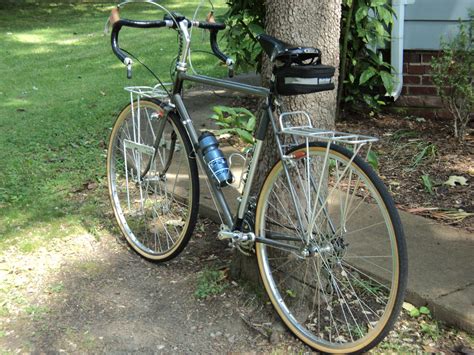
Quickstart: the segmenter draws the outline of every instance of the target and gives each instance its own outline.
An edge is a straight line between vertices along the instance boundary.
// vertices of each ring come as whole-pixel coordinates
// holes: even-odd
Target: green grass
[[[2,48],[0,67],[0,249],[19,242],[21,252],[32,252],[45,240],[75,233],[77,229],[94,230],[108,208],[105,191],[105,146],[116,114],[127,102],[128,96],[122,87],[132,85],[152,85],[155,81],[142,66],[134,65],[133,80],[127,80],[124,67],[113,54],[110,47],[110,37],[102,32],[111,7],[101,4],[85,3],[59,4],[46,1],[34,1],[38,4],[0,4],[0,41]],[[125,29],[121,32],[120,45],[136,55],[157,72],[163,81],[169,81],[170,64],[177,51],[176,31],[167,29]],[[193,63],[200,73],[223,75],[224,70],[212,56],[198,52],[193,57]],[[150,5],[137,4],[122,12],[122,17],[147,19],[162,18],[163,14]],[[191,17],[199,1],[161,1],[162,4]],[[87,182],[98,182],[98,191],[86,191],[91,196],[85,200],[79,200],[77,191]],[[202,40],[200,30],[194,33],[194,48],[209,50],[208,40]],[[225,11],[224,0],[214,1],[217,14]],[[204,18],[207,10],[202,9],[198,18]]]
[[[63,291],[64,289],[64,285],[61,283],[57,283],[53,284],[48,287],[48,291],[54,293],[59,293]]]
[[[0,317],[4,317],[9,315],[9,311],[7,306],[3,305],[0,305]]]
[[[25,309],[26,314],[30,315],[31,316],[36,319],[38,319],[42,317],[42,316],[50,311],[49,308],[48,308],[44,306],[32,305],[28,305]]]
[[[202,299],[222,293],[229,285],[224,271],[213,269],[215,268],[205,268],[199,275],[197,281],[196,290],[194,294],[198,299]]]

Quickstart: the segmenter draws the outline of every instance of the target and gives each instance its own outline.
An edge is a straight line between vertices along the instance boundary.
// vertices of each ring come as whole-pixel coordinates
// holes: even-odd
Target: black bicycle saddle
[[[282,41],[276,38],[266,34],[261,34],[256,37],[260,43],[260,44],[269,57],[272,62],[276,60],[284,61],[285,62],[289,61],[296,62],[302,62],[309,59],[318,58],[317,62],[320,62],[321,52],[319,49],[312,47],[303,47],[290,44]]]

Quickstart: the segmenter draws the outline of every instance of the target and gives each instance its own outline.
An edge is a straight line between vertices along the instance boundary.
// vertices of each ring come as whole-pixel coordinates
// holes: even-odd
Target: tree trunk
[[[266,32],[279,39],[298,46],[312,46],[320,49],[322,53],[322,64],[331,65],[339,69],[339,49],[341,6],[341,0],[266,0]],[[318,93],[296,96],[290,96],[284,97],[282,106],[285,111],[294,111],[301,110],[306,111],[310,114],[314,127],[333,129],[335,122],[337,90]],[[235,278],[242,278],[255,284],[259,282],[257,266],[255,257],[247,257],[236,251],[233,258],[231,268],[231,275]],[[275,143],[272,132],[268,132],[263,151],[263,156],[254,186],[258,188],[253,191],[259,191],[268,171],[273,165],[277,159]],[[266,56],[263,63],[262,82],[268,83],[271,75],[272,65]],[[338,72],[335,76],[335,86],[337,87]]]
[[[337,68],[339,67],[339,49],[341,4],[340,0],[317,1],[313,0],[266,0],[266,29],[267,33],[279,39],[292,44],[303,46],[312,46],[318,48],[322,51],[323,64],[331,65]],[[324,128],[334,128],[337,91],[331,91],[299,96],[293,96],[285,98],[284,102],[286,110],[305,110],[312,116],[314,125]],[[271,69],[266,61],[265,75],[269,76]],[[334,77],[337,81],[338,72]]]

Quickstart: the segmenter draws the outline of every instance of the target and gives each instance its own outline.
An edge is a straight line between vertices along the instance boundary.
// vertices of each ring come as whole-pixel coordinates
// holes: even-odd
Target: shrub
[[[226,51],[230,56],[236,60],[236,66],[237,70],[246,71],[253,69],[259,72],[261,67],[262,50],[256,38],[256,36],[264,31],[264,27],[265,9],[263,0],[226,0],[230,10],[223,16],[228,28],[224,35],[227,43]]]
[[[468,26],[460,22],[459,28],[459,32],[449,40],[441,39],[441,51],[440,56],[432,59],[432,75],[433,81],[444,104],[452,115],[454,136],[460,141],[464,140],[466,128],[473,115],[474,107],[474,47],[473,43],[474,19],[474,11],[472,8],[469,12],[470,18]]]

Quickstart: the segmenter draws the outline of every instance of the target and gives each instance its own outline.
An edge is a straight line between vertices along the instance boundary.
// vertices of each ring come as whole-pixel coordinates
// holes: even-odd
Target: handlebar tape
[[[151,21],[140,21],[124,19],[120,19],[119,10],[115,7],[110,16],[110,22],[113,26],[111,34],[111,43],[114,54],[115,54],[123,64],[128,56],[120,49],[118,41],[119,33],[123,26],[137,28],[158,28],[167,26],[167,22],[163,20]],[[221,60],[225,62],[229,59],[219,48],[217,42],[217,32],[226,28],[226,25],[222,23],[208,22],[198,22],[196,27],[210,30],[210,43],[213,53]],[[191,26],[192,22],[189,22],[189,26]]]
[[[225,62],[230,58],[227,56],[222,52],[220,50],[218,46],[217,39],[217,35],[218,31],[216,30],[211,30],[210,33],[210,45],[212,50],[216,57],[217,57],[224,62]]]
[[[226,25],[222,23],[208,22],[199,22],[198,24],[198,28],[206,29],[211,30],[211,34],[213,30],[214,31],[224,30],[226,27]]]
[[[157,21],[139,21],[124,19],[119,19],[118,12],[114,13],[114,11],[111,16],[111,22],[113,25],[111,36],[111,43],[114,54],[118,57],[121,62],[124,62],[127,56],[120,48],[118,42],[119,32],[123,26],[138,28],[157,28],[166,26],[166,22],[161,20]]]

